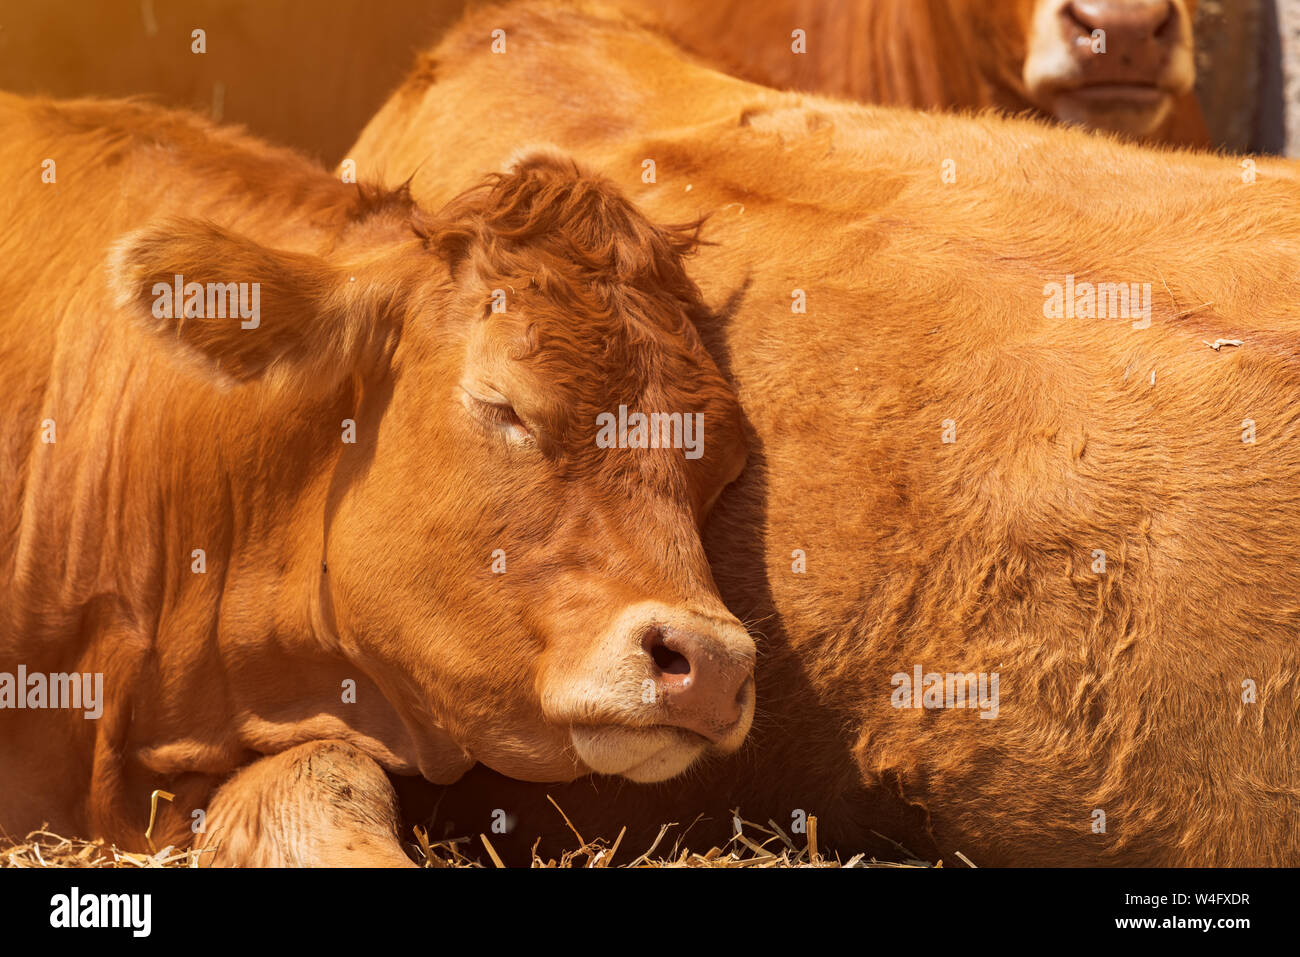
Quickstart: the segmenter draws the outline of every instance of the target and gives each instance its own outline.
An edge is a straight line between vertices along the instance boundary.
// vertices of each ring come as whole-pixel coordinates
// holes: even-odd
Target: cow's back
[[[724,501],[707,540],[712,556],[733,556],[752,527],[767,529],[760,563],[718,561],[718,583],[742,620],[761,622],[774,656],[764,689],[809,685],[805,744],[847,717],[859,725],[852,757],[874,794],[901,791],[906,803],[941,809],[929,823],[941,851],[977,847],[984,862],[1058,863],[1063,859],[1216,864],[1294,861],[1300,654],[1293,570],[1300,566],[1300,362],[1300,194],[1289,167],[1274,164],[1247,185],[1235,159],[1132,152],[1063,131],[878,114],[855,131],[851,116],[813,108],[773,117],[767,155],[786,154],[763,188],[794,202],[737,195],[743,208],[719,209],[694,273],[729,310],[721,340],[760,444],[761,468]],[[893,676],[923,672],[1000,674],[1000,714],[890,708]],[[1048,316],[1050,283],[1131,283],[1150,298],[1151,318]],[[739,138],[717,130],[694,141],[693,192],[711,189],[698,170],[718,168],[735,189],[749,174]],[[828,741],[803,760],[811,780],[841,745]],[[946,159],[954,160],[958,183],[941,181]],[[807,312],[792,312],[794,290],[802,290]],[[821,131],[791,136],[796,120]]]

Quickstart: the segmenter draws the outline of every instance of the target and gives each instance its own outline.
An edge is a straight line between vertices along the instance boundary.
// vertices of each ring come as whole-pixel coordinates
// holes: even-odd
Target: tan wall
[[[262,135],[303,149],[333,164],[406,73],[416,52],[429,46],[461,13],[467,0],[93,0],[0,0],[0,88],[21,92],[45,92],[56,96],[154,94],[167,104],[197,108],[226,121],[241,123]],[[191,53],[191,30],[206,29],[206,54]]]

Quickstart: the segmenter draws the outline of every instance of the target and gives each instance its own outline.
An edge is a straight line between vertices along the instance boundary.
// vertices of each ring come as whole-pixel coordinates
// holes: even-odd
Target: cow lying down
[[[789,831],[816,814],[820,847],[898,859],[897,842],[929,860],[1028,865],[1295,865],[1300,862],[1300,360],[1300,187],[1294,162],[1129,146],[1081,131],[992,116],[938,116],[776,92],[719,74],[609,8],[536,0],[474,11],[423,58],[347,154],[363,171],[438,204],[473,170],[496,167],[518,143],[553,143],[616,180],[652,217],[670,222],[709,217],[689,271],[715,309],[699,331],[743,402],[752,460],[707,518],[703,541],[726,604],[759,633],[759,715],[743,750],[662,785],[593,780],[542,789],[475,770],[440,795],[435,836],[487,833],[500,854],[524,860],[544,830],[543,854],[571,847],[572,833],[546,797],[553,797],[579,832],[646,848],[668,821],[700,850],[730,838],[732,813]],[[517,823],[507,835],[491,831],[497,808]],[[493,29],[509,36],[509,56],[491,52]],[[448,162],[419,165],[438,146]]]
[[[522,780],[568,780],[597,771],[650,782],[676,775],[705,753],[735,751],[752,722],[754,643],[718,598],[698,535],[702,518],[746,459],[737,401],[693,331],[704,305],[680,265],[691,235],[649,223],[609,185],[551,154],[531,153],[434,214],[415,207],[404,190],[376,191],[345,183],[300,157],[190,116],[131,102],[59,102],[0,95],[6,232],[0,237],[0,490],[0,830],[16,837],[42,824],[142,848],[154,789],[166,789],[150,834],[155,845],[207,843],[218,863],[401,863],[387,772],[450,783],[477,761]],[[620,413],[696,423],[693,453],[664,442],[598,443],[597,423]]]

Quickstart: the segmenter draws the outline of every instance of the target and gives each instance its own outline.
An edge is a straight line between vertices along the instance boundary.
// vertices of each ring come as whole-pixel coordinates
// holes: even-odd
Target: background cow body
[[[662,28],[672,39],[737,76],[765,85],[847,97],[871,103],[922,108],[978,110],[989,106],[1013,113],[1032,111],[1067,122],[1178,145],[1208,145],[1208,135],[1193,89],[1195,78],[1192,33],[1196,3],[1180,0],[776,0],[760,4],[729,2],[701,5],[690,0],[623,0],[622,7]],[[1104,47],[1093,39],[1095,30],[1105,34]]]
[[[389,0],[379,5],[358,0],[332,0],[325,15],[315,0],[160,0],[113,4],[90,0],[52,0],[39,4],[0,0],[0,89],[60,96],[153,94],[169,105],[193,108],[334,162],[396,85],[415,51],[435,41],[463,12],[467,0]],[[1011,0],[771,0],[693,4],[686,0],[624,0],[623,7],[641,16],[660,16],[673,35],[711,61],[754,81],[892,104],[967,109],[996,105],[1012,110],[1051,107],[1027,98],[1022,75],[1030,5]],[[1213,143],[1241,148],[1250,144],[1257,82],[1255,32],[1238,26],[1258,19],[1255,0],[1210,0],[1197,23],[1206,40],[1201,99],[1209,108]],[[1179,127],[1164,131],[1176,142],[1197,142],[1202,135],[1194,102],[1181,106]],[[808,53],[793,56],[791,30],[807,31]],[[1258,149],[1278,149],[1281,139],[1262,137]],[[204,51],[195,53],[193,31],[204,30]],[[1282,111],[1280,104],[1260,109],[1262,122]],[[1122,57],[1122,42],[1107,54]]]
[[[612,782],[540,789],[476,774],[443,798],[439,813],[465,832],[485,827],[491,807],[519,814],[519,840],[558,820],[541,795],[552,793],[585,836],[631,824],[629,840],[704,812],[687,841],[703,848],[727,835],[731,807],[758,822],[819,814],[824,843],[898,856],[876,830],[933,859],[961,850],[979,864],[1275,864],[1296,862],[1300,667],[1293,574],[1300,565],[1300,458],[1296,343],[1300,341],[1300,191],[1290,164],[1147,151],[1029,122],[930,116],[776,93],[695,67],[669,44],[603,12],[538,3],[473,16],[436,48],[350,151],[363,171],[438,199],[467,171],[499,165],[507,143],[556,142],[613,177],[655,216],[676,220],[707,214],[707,241],[690,271],[717,313],[701,334],[740,395],[752,434],[750,467],[722,497],[705,530],[705,543],[726,603],[760,635],[756,729],[741,753],[678,782],[647,788]],[[973,710],[893,707],[896,675],[923,672],[1000,674],[1000,708],[992,720]],[[1049,288],[1074,281],[1151,284],[1151,320],[1049,316]],[[511,36],[508,58],[488,52],[492,28]],[[435,148],[450,161],[438,169],[416,166]]]
[[[334,738],[393,772],[452,781],[479,757],[518,777],[566,778],[597,768],[651,781],[678,772],[707,750],[736,748],[753,714],[752,642],[718,600],[698,537],[698,520],[745,458],[735,401],[705,353],[687,316],[703,308],[676,259],[690,240],[649,224],[605,184],[548,155],[534,155],[430,217],[403,194],[357,190],[303,159],[190,116],[133,103],[0,99],[7,232],[0,239],[0,362],[5,382],[0,483],[0,672],[102,675],[100,712],[0,709],[0,828],[17,836],[44,823],[139,847],[155,787],[177,793],[158,821],[157,843],[181,841],[216,784],[255,757]],[[624,404],[699,412],[709,429],[703,454],[689,461],[679,449],[605,451],[592,442],[597,412]],[[213,284],[257,284],[260,312],[211,314]],[[233,816],[266,804],[248,793],[220,803]]]

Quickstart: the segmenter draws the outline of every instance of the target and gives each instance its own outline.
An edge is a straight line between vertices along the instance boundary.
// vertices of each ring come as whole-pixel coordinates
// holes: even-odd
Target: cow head
[[[692,321],[705,308],[679,262],[692,236],[650,224],[610,186],[548,154],[534,153],[430,218],[398,192],[316,253],[284,252],[198,221],[171,222],[119,242],[113,268],[119,294],[149,327],[240,390],[277,390],[299,406],[298,418],[319,413],[311,397],[356,386],[355,443],[339,442],[337,418],[320,424],[332,447],[318,510],[300,524],[325,530],[319,573],[306,587],[319,595],[312,638],[368,677],[395,718],[376,755],[391,767],[450,782],[476,760],[515,778],[559,781],[596,771],[648,782],[677,774],[706,752],[736,750],[753,718],[755,645],[716,593],[698,532],[708,508],[743,466],[745,447],[737,401],[702,346]],[[195,280],[241,277],[261,281],[261,319],[251,330],[232,320],[158,318],[150,291],[176,274]],[[348,720],[349,710],[327,694],[311,708]],[[636,430],[634,415],[659,413],[659,436]]]
[[[1141,137],[1152,134],[1170,117],[1177,99],[1190,93],[1195,81],[1193,34],[1195,0],[1035,0],[1024,12],[1028,25],[1022,80],[1029,101],[1062,121]]]

